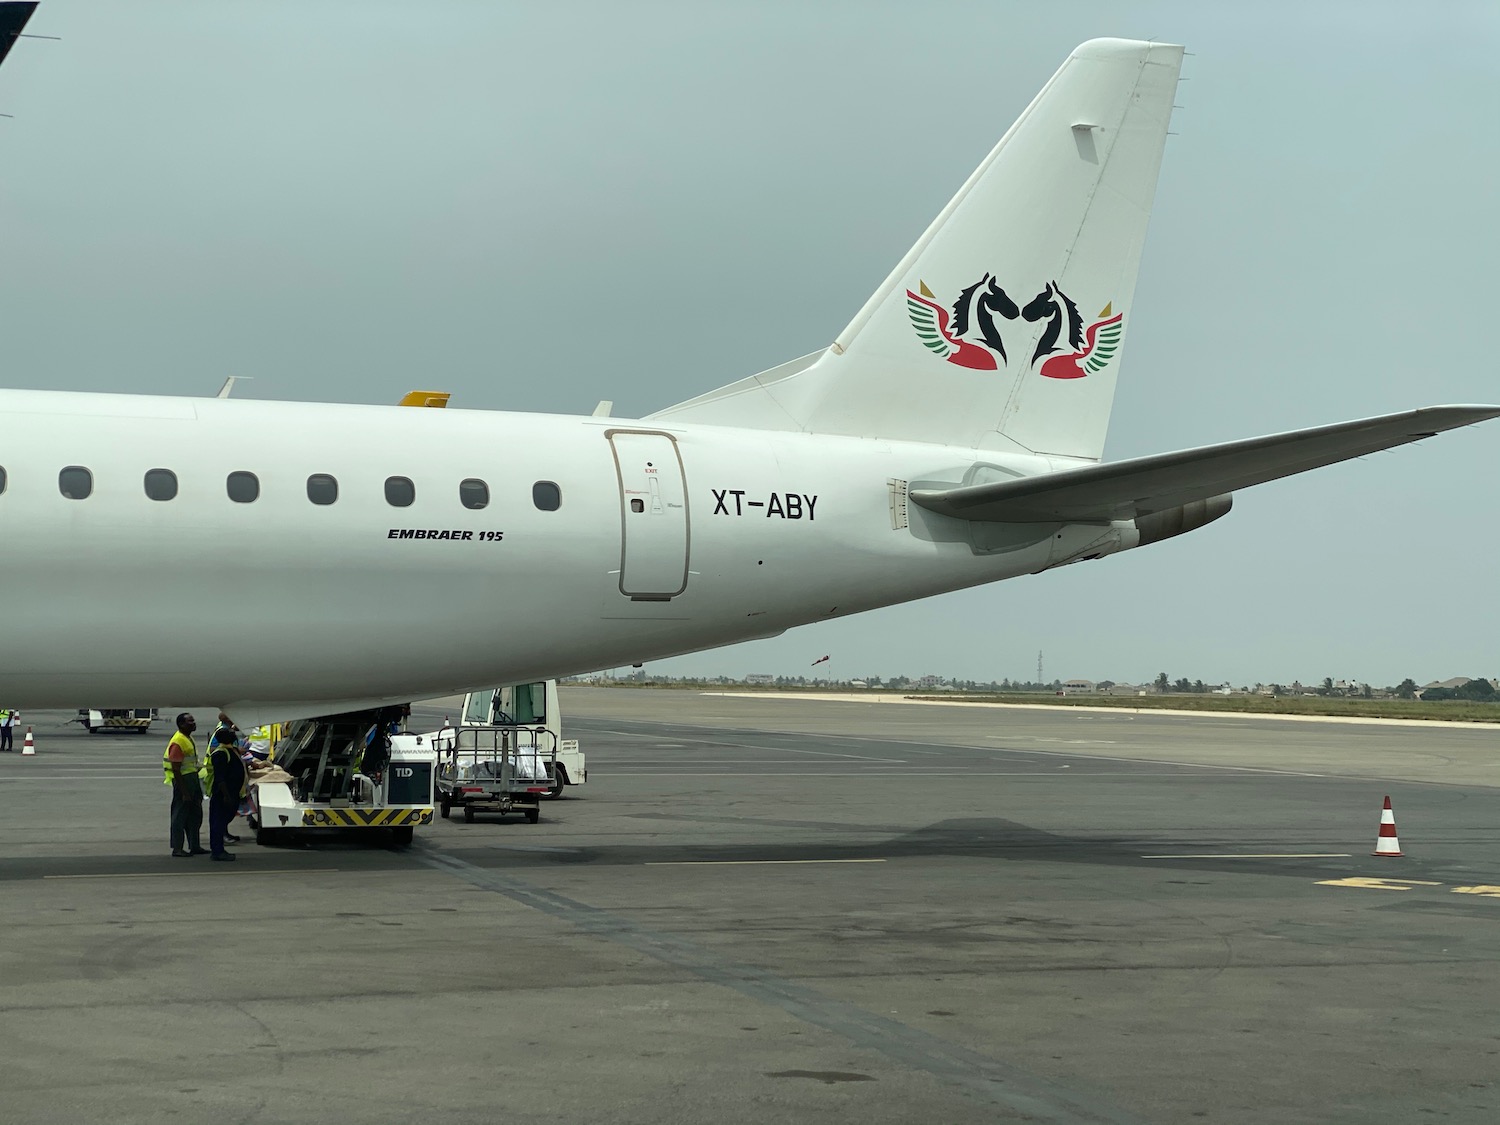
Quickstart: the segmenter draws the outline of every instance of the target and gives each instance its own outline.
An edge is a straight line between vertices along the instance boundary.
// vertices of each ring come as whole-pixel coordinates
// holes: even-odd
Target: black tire
[[[470,824],[474,823],[475,817],[475,811],[473,806],[465,805],[464,808],[464,820],[466,824]]]
[[[397,848],[406,848],[412,844],[414,836],[414,827],[411,825],[397,826],[391,830],[393,845]]]
[[[277,830],[261,827],[256,829],[255,840],[258,846],[273,846],[277,844],[281,841],[281,833]]]
[[[440,816],[444,819],[449,819],[452,806],[450,802],[446,800],[440,800],[439,807]]]
[[[525,810],[525,814],[528,822],[532,824],[539,824],[540,816],[540,809],[536,807],[530,807]]]
[[[567,780],[566,770],[560,765],[553,765],[549,772],[552,779],[552,784],[546,795],[550,799],[560,799],[563,794]]]

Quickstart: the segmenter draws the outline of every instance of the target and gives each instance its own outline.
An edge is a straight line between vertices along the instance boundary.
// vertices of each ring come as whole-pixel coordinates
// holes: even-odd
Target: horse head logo
[[[1045,378],[1078,379],[1106,367],[1119,347],[1123,314],[1112,314],[1112,305],[1107,303],[1098,320],[1086,327],[1076,305],[1053,280],[1023,307],[1014,302],[988,271],[979,280],[961,290],[949,312],[921,280],[918,292],[906,291],[909,320],[921,344],[947,362],[977,370],[994,370],[1009,361],[997,318],[1045,323],[1030,360]]]
[[[1058,342],[1065,334],[1068,347],[1078,348],[1082,341],[1082,322],[1076,304],[1062,292],[1055,281],[1049,284],[1021,310],[1021,316],[1028,322],[1035,322],[1046,318],[1048,322],[1038,341],[1032,357],[1033,367],[1040,358],[1060,351]]]
[[[979,370],[996,370],[999,362],[1008,363],[1008,358],[995,316],[1013,320],[1020,314],[1019,308],[987,271],[981,279],[962,290],[952,307],[951,328],[949,311],[940,304],[925,283],[919,281],[919,293],[907,290],[908,316],[923,345],[951,363]]]

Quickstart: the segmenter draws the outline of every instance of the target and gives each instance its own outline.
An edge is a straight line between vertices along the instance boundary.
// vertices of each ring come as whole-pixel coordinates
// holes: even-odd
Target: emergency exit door
[[[636,600],[667,600],[683,592],[687,583],[689,552],[689,514],[683,467],[674,439],[664,433],[611,431],[607,434],[614,454],[621,491],[622,527],[622,553],[619,587],[622,594]]]

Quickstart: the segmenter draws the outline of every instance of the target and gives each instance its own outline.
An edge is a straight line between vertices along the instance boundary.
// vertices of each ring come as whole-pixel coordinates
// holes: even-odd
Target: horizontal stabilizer
[[[910,501],[936,513],[970,521],[1015,523],[1125,520],[1162,511],[1429,437],[1438,433],[1500,416],[1500,406],[1439,406],[1309,429],[1062,471],[1010,481],[947,489],[913,489]]]

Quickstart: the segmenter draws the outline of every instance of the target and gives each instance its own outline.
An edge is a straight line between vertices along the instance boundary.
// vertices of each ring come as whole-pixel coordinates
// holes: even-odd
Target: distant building
[[[752,685],[766,685],[775,683],[775,678],[774,674],[753,673],[745,676],[745,683]]]
[[[1433,688],[1442,688],[1450,690],[1455,690],[1471,682],[1473,678],[1460,676],[1441,681],[1435,681],[1421,686],[1423,691]]]
[[[1094,682],[1080,679],[1071,679],[1060,683],[1063,694],[1070,694],[1093,693],[1095,689]]]

